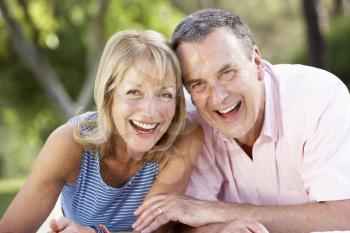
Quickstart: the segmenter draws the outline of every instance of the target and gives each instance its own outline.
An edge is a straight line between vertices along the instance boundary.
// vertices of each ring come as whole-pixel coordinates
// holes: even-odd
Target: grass
[[[16,178],[18,179],[0,179],[0,218],[2,217],[10,203],[17,193],[22,185],[24,184],[25,179],[20,179]]]

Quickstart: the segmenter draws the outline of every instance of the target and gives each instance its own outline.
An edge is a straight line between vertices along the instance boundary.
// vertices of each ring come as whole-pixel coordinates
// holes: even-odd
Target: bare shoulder
[[[182,194],[184,193],[188,183],[194,164],[196,164],[197,159],[202,147],[203,143],[203,131],[201,126],[192,118],[187,118],[186,124],[182,133],[178,137],[170,149],[166,153],[163,160],[159,164],[160,168],[160,172],[155,184],[152,186],[153,188],[148,196],[150,196],[155,193],[175,193]]]
[[[45,144],[54,149],[65,151],[66,149],[70,149],[63,154],[73,154],[77,152],[81,152],[82,150],[81,146],[74,140],[74,130],[75,132],[77,126],[69,123],[65,123],[52,132],[49,136]]]
[[[201,125],[193,118],[187,117],[184,129],[177,138],[174,143],[172,147],[168,150],[166,154],[165,159],[160,165],[163,167],[170,163],[177,163],[180,161],[187,164],[195,164],[198,156],[202,148],[203,143],[204,139],[204,133]]]
[[[76,176],[80,166],[83,150],[83,149],[74,139],[75,125],[68,123],[66,123],[55,130],[50,134],[47,140],[39,154],[37,162],[35,166],[41,167],[42,171],[46,171],[50,170],[56,178],[61,177],[66,183],[70,183],[75,180],[74,177]]]
[[[184,128],[180,134],[175,142],[174,146],[178,149],[189,149],[185,147],[191,144],[196,143],[203,142],[204,138],[204,134],[202,126],[196,121],[196,119],[190,116],[187,116]]]

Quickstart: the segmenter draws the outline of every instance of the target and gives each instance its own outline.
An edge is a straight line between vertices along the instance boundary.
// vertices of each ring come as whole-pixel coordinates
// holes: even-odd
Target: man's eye
[[[232,79],[234,77],[235,73],[236,72],[232,69],[228,69],[230,70],[226,70],[221,74],[220,79],[220,80],[224,81],[228,81]]]
[[[204,90],[206,86],[204,82],[196,82],[190,85],[190,91],[192,91],[199,92]]]

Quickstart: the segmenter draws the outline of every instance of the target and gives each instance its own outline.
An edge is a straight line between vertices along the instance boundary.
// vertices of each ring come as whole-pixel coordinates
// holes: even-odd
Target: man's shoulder
[[[322,103],[327,103],[330,98],[336,97],[336,93],[338,92],[340,86],[344,87],[345,85],[340,79],[330,72],[318,68],[297,64],[281,64],[272,66],[273,73],[278,81],[279,94],[283,105],[283,103],[290,105],[293,103],[297,103],[299,107],[301,103],[309,107],[317,102],[321,107]]]
[[[272,66],[273,72],[277,76],[281,86],[284,87],[292,85],[293,86],[297,85],[298,86],[302,86],[308,88],[315,89],[315,87],[322,88],[329,88],[330,85],[337,85],[343,82],[333,74],[325,70],[314,67],[298,64],[278,64]]]
[[[330,104],[336,101],[343,96],[348,94],[347,89],[341,80],[334,75],[325,70],[303,65],[274,65],[272,69],[278,83],[279,104],[281,111],[281,117],[284,122],[283,126],[285,133],[289,130],[294,134],[296,127],[301,127],[299,130],[305,132],[314,128],[321,116],[323,114]],[[334,114],[338,114],[335,111]]]

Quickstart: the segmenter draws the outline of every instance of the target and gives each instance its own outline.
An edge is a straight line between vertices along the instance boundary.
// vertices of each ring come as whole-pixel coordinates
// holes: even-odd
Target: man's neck
[[[263,103],[259,111],[257,119],[253,126],[248,132],[248,133],[241,137],[235,139],[238,144],[246,153],[251,159],[253,159],[252,154],[252,150],[254,145],[256,141],[260,135],[263,127],[265,112],[265,99],[263,99]]]

